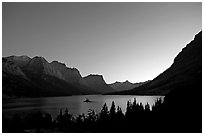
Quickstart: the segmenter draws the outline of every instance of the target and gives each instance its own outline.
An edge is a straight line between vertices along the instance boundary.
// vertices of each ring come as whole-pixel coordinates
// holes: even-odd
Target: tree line
[[[115,105],[114,100],[109,110],[105,102],[100,112],[98,113],[91,109],[88,110],[88,114],[86,116],[84,113],[75,117],[69,113],[67,107],[64,112],[60,110],[58,115],[54,120],[49,113],[45,113],[39,112],[31,113],[23,117],[19,114],[16,114],[10,119],[3,116],[2,118],[3,124],[3,132],[130,132],[135,130],[140,131],[145,126],[145,131],[148,124],[144,125],[144,121],[149,121],[151,113],[152,112],[156,111],[158,107],[162,104],[162,100],[158,99],[152,107],[152,110],[150,110],[150,106],[148,103],[143,106],[142,103],[138,104],[135,97],[134,102],[127,101],[126,113],[123,113],[121,108]],[[133,123],[136,128],[131,129]]]
[[[73,115],[69,113],[67,107],[64,112],[60,109],[58,116],[53,119],[49,113],[45,113],[39,112],[32,113],[24,117],[18,114],[15,115],[10,119],[3,116],[2,119],[3,132],[16,132],[14,133],[21,132],[73,132],[73,133],[77,132],[90,133],[90,132],[97,133],[116,133],[139,132],[143,133],[162,132],[183,132],[182,127],[186,125],[180,125],[180,127],[176,127],[173,125],[177,125],[177,121],[183,120],[174,114],[166,113],[165,99],[163,102],[161,98],[156,100],[155,104],[154,104],[150,110],[150,106],[148,103],[144,105],[141,103],[137,103],[136,97],[133,102],[127,101],[126,113],[123,113],[121,108],[115,105],[114,100],[109,110],[106,102],[99,113],[97,113],[93,110],[89,109],[88,113],[87,115],[83,114],[76,116],[78,117],[73,117]],[[174,115],[173,117],[169,117],[168,115]],[[167,118],[171,118],[171,120]]]

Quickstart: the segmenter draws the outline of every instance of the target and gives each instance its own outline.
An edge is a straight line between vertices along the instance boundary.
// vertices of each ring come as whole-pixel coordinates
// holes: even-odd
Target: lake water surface
[[[60,109],[65,110],[66,107],[73,116],[77,116],[82,113],[87,114],[88,110],[91,109],[95,110],[96,112],[100,112],[102,108],[102,106],[106,103],[108,107],[108,109],[110,109],[112,101],[114,101],[116,106],[120,106],[123,112],[123,114],[126,110],[127,101],[134,101],[134,97],[138,101],[136,102],[144,104],[149,103],[150,107],[154,104],[157,99],[161,97],[163,100],[163,96],[143,96],[123,95],[81,95],[79,96],[74,96],[54,97],[33,98],[28,98],[10,99],[4,100],[2,106],[2,110],[4,115],[11,116],[16,113],[24,113],[36,111],[47,112],[51,114],[53,118],[57,118],[56,117],[59,113]],[[94,102],[82,102],[87,98]]]

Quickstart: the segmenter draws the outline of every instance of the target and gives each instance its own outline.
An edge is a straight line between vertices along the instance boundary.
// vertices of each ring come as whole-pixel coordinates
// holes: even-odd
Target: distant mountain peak
[[[124,83],[130,83],[127,79]]]
[[[123,82],[120,82],[116,81],[115,83],[109,84],[110,87],[118,91],[127,90],[135,88],[140,86],[146,83],[147,82],[149,81],[137,83],[132,83],[127,80]]]
[[[131,83],[127,80],[123,82],[116,81],[113,83]]]
[[[48,62],[44,57],[40,56],[36,56],[31,59],[33,60],[41,60],[43,62],[47,62],[48,64]]]

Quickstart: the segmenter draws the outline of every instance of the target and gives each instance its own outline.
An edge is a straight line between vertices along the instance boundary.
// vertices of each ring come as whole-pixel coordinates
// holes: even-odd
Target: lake
[[[77,116],[82,113],[87,114],[88,110],[91,109],[95,110],[96,112],[100,112],[102,108],[102,106],[106,103],[108,107],[108,109],[110,109],[112,101],[114,101],[116,106],[120,106],[123,112],[123,114],[126,110],[127,101],[129,101],[133,102],[135,97],[138,103],[140,103],[144,104],[149,103],[150,106],[152,106],[158,98],[162,98],[162,100],[164,96],[144,96],[124,95],[81,95],[77,96],[73,96],[55,97],[32,98],[27,98],[9,99],[3,100],[2,109],[4,115],[9,117],[10,116],[14,115],[16,113],[25,113],[37,111],[46,112],[50,113],[54,119],[59,114],[60,108],[64,111],[67,107],[69,111],[73,116]],[[94,102],[82,102],[87,98]]]

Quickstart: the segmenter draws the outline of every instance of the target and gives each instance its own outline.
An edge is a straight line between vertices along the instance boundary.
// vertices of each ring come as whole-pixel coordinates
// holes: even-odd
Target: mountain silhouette
[[[123,83],[117,82],[113,84],[107,85],[104,80],[102,75],[89,75],[85,77],[81,77],[79,70],[72,68],[66,67],[66,65],[60,62],[56,61],[49,63],[45,58],[37,56],[33,58],[29,58],[28,56],[11,56],[2,58],[2,79],[3,95],[26,96],[54,96],[65,95],[88,94],[102,94],[106,93],[117,94],[123,94],[146,95],[165,95],[176,88],[181,86],[190,85],[194,85],[197,79],[201,75],[202,71],[202,31],[195,36],[194,40],[189,43],[176,57],[172,65],[165,71],[159,75],[151,81],[149,81],[142,85],[138,84],[132,84],[127,81]],[[125,91],[115,92],[119,90],[123,90]]]
[[[127,80],[124,82],[120,82],[116,81],[115,83],[109,84],[108,85],[112,88],[117,91],[129,90],[140,86],[150,81],[148,81],[138,83],[132,83]]]
[[[90,74],[92,75],[89,75],[85,77],[83,77],[83,80],[82,82],[85,86],[86,85],[91,88],[100,93],[105,94],[103,93],[115,92],[115,90],[113,89],[107,84],[106,83],[104,80],[102,75],[96,75]]]
[[[78,70],[74,68],[69,68],[65,66],[65,65],[55,61],[56,62],[49,63],[45,58],[37,56],[33,58],[32,59],[26,56],[12,56],[8,57],[3,57],[2,60],[2,72],[3,76],[2,80],[3,84],[3,95],[16,96],[23,96],[27,97],[27,96],[31,97],[40,96],[63,96],[67,95],[90,94],[99,94],[101,93],[95,91],[87,86],[80,84],[80,79],[83,79],[80,74]]]
[[[112,93],[110,94],[121,94],[121,95],[125,94],[146,95],[165,95],[174,89],[187,85],[195,85],[198,77],[202,76],[202,31],[195,36],[195,37],[193,41],[192,41],[185,47],[182,50],[176,57],[174,60],[173,64],[166,70],[151,81],[143,85],[138,87],[131,90]]]

